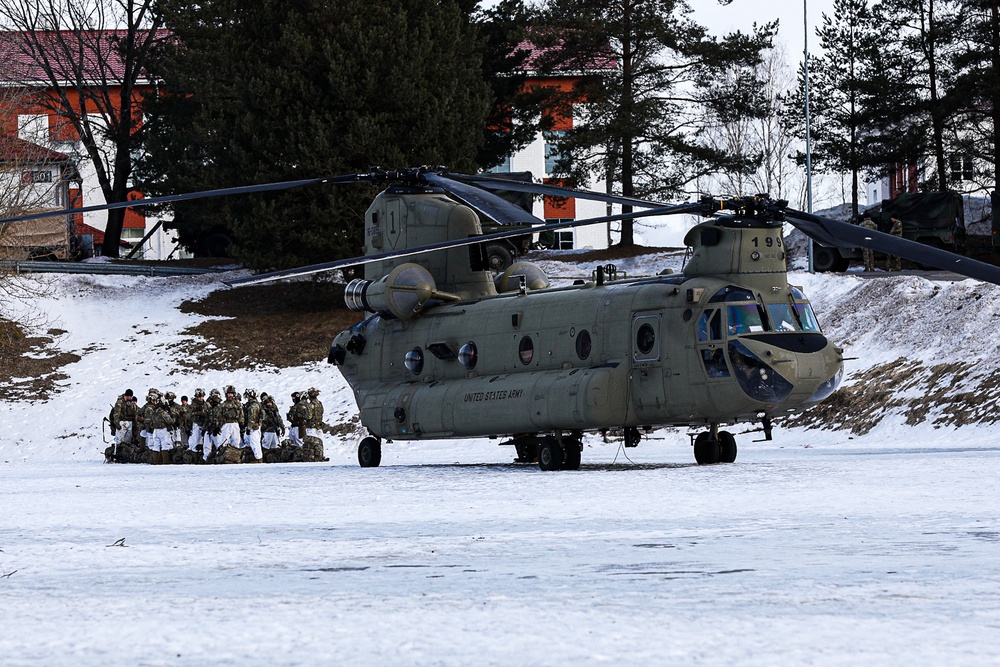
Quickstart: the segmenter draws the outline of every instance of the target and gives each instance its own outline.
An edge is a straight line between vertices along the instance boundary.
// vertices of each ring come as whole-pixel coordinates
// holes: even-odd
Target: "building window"
[[[34,114],[26,115],[18,115],[18,138],[30,142],[45,146],[49,144],[50,137],[49,128],[49,118],[47,114]]]
[[[575,234],[573,229],[568,230],[556,230],[543,232],[539,234],[539,244],[548,249],[567,250],[575,248]],[[564,219],[558,218],[548,218],[544,221],[548,224],[567,222],[573,220],[568,218]]]
[[[138,240],[142,239],[145,234],[145,228],[122,228],[121,239],[129,241]]]
[[[973,160],[971,156],[958,154],[954,154],[950,156],[950,163],[951,177],[952,181],[970,181],[974,179],[974,173]]]
[[[487,173],[511,173],[511,156],[507,156],[497,165],[487,169]]]
[[[545,169],[546,173],[551,175],[557,173],[557,168],[560,161],[564,162],[568,159],[568,155],[560,148],[559,142],[566,135],[566,131],[551,131],[544,134],[545,140]]]

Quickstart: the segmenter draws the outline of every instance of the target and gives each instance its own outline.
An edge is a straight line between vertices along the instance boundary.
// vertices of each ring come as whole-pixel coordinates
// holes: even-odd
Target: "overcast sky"
[[[822,13],[832,14],[833,0],[793,0],[733,0],[729,6],[721,6],[717,0],[688,0],[694,11],[694,19],[707,26],[714,34],[722,34],[739,29],[747,32],[755,22],[760,24],[779,19],[778,39],[784,43],[789,61],[794,64],[802,60],[804,45],[804,8],[808,12],[810,54],[818,52],[818,39],[815,35],[815,29],[821,22]]]

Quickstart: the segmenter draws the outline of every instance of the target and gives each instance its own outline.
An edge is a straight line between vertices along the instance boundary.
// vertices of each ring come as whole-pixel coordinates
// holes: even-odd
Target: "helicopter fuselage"
[[[770,290],[753,290],[719,278],[674,275],[537,290],[521,289],[471,301],[436,305],[410,321],[377,314],[336,337],[333,347],[347,350],[339,367],[356,394],[362,422],[373,434],[386,439],[452,438],[669,425],[717,424],[760,420],[794,412],[807,403],[825,398],[835,389],[842,371],[842,352],[822,335],[806,299],[778,273]]]

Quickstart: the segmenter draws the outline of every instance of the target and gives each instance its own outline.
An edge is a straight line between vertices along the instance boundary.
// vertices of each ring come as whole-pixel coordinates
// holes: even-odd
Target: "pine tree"
[[[823,56],[810,59],[810,105],[813,166],[820,171],[850,174],[852,215],[858,216],[860,175],[873,163],[866,134],[870,118],[865,107],[867,86],[866,78],[870,73],[870,51],[876,32],[867,0],[835,0],[832,16],[824,13],[821,26],[817,30]]]
[[[167,88],[147,127],[147,152],[141,171],[150,189],[167,193],[324,176],[365,170],[376,165],[390,168],[430,164],[470,170],[476,156],[488,103],[473,32],[457,3],[402,0],[376,3],[354,0],[287,2],[270,0],[249,4],[236,0],[213,0],[193,6],[180,0],[167,0],[160,5],[177,41],[158,60],[157,69]],[[175,225],[205,232],[222,228],[233,234],[238,258],[259,269],[287,267],[355,255],[361,245],[362,216],[374,191],[357,186],[325,186],[303,190],[193,202],[175,207]]]
[[[574,180],[587,182],[595,175],[620,186],[621,195],[667,198],[678,195],[686,184],[723,166],[750,168],[745,156],[718,151],[700,137],[713,114],[759,114],[751,68],[760,61],[760,52],[769,45],[775,30],[774,23],[756,29],[752,34],[734,33],[721,39],[710,36],[705,28],[692,20],[690,7],[682,0],[549,0],[544,28],[536,31],[536,40],[550,49],[550,68],[583,74],[580,85],[565,99],[566,110],[576,115],[575,126],[559,142],[566,158],[560,161],[560,169]],[[713,85],[724,78],[720,73],[738,68],[739,90]],[[632,221],[622,222],[621,245],[634,244]],[[582,107],[572,106],[581,100],[587,103]]]
[[[967,0],[962,11],[963,18],[962,38],[955,62],[958,75],[951,95],[960,118],[955,142],[962,153],[975,159],[975,177],[988,190],[1000,190],[1000,149],[997,144],[1000,133],[1000,0]]]
[[[907,67],[901,75],[916,88],[919,99],[918,115],[898,120],[898,125],[909,127],[912,135],[922,135],[923,149],[931,155],[932,170],[927,180],[928,188],[945,191],[948,187],[948,167],[949,137],[954,136],[957,113],[956,99],[951,93],[957,79],[956,60],[958,41],[963,21],[963,3],[959,0],[882,0],[875,8],[881,24],[888,34],[898,35],[897,42]]]

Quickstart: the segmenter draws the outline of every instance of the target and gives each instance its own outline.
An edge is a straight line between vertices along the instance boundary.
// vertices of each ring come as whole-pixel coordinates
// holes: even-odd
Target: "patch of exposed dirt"
[[[214,369],[253,368],[264,365],[282,368],[297,366],[326,358],[332,338],[340,331],[360,321],[363,314],[347,310],[343,301],[344,285],[320,282],[294,282],[216,290],[200,301],[187,301],[180,305],[180,311],[225,319],[211,319],[185,331],[204,340],[203,344],[186,342],[182,344],[189,357],[183,363],[191,368]]]
[[[29,336],[18,323],[0,318],[0,400],[10,401],[23,400],[48,400],[51,395],[59,391],[58,382],[69,378],[58,370],[64,366],[80,360],[77,354],[57,351],[54,347],[55,339],[67,332],[59,329],[49,329],[45,335]]]
[[[993,424],[1000,420],[996,407],[1000,394],[1000,371],[978,372],[976,363],[956,362],[928,366],[922,362],[900,358],[892,362],[876,366],[850,376],[851,383],[843,387],[825,401],[795,416],[782,420],[782,425],[830,429],[846,429],[857,435],[867,434],[888,414],[901,412],[910,426],[930,421],[935,426],[957,427],[971,424]]]

